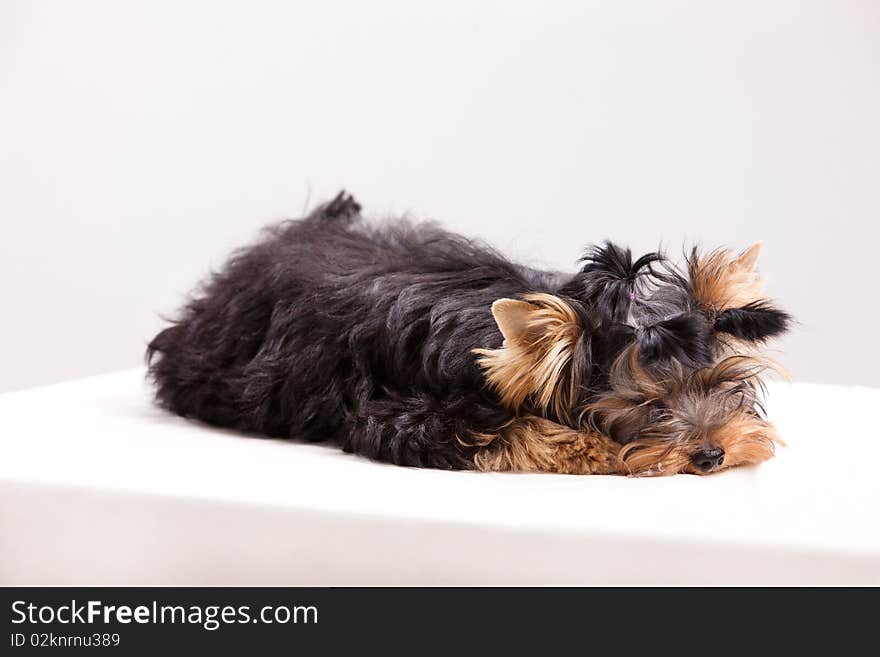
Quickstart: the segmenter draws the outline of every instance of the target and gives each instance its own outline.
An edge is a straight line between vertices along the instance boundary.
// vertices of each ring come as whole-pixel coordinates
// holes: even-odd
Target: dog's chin
[[[691,463],[690,453],[682,447],[673,443],[643,440],[635,440],[623,446],[618,456],[621,473],[633,476],[666,476],[686,472]]]

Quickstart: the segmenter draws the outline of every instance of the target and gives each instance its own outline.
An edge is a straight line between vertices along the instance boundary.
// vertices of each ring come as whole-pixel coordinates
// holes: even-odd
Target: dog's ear
[[[589,346],[584,342],[585,323],[576,303],[554,295],[537,293],[525,295],[524,300],[500,299],[492,304],[492,313],[504,340],[502,347],[497,349],[474,349],[489,385],[497,391],[503,403],[511,409],[519,409],[527,399],[532,399],[541,410],[552,408],[560,418],[565,418],[575,399],[579,384],[588,373],[590,359],[586,356]]]
[[[491,309],[495,321],[505,340],[514,340],[523,338],[529,329],[529,319],[537,307],[529,302],[516,299],[502,298],[493,302]]]
[[[737,269],[752,272],[756,271],[758,258],[762,247],[762,242],[758,241],[741,253],[733,262],[731,266]]]
[[[688,261],[688,270],[690,282],[694,297],[699,306],[708,311],[716,313],[729,308],[735,308],[763,300],[762,292],[763,282],[756,270],[758,256],[762,247],[760,241],[736,256],[726,249],[718,249],[707,254],[701,254],[695,247]]]
[[[791,315],[777,308],[767,301],[763,300],[748,304],[742,307],[725,309],[716,316],[714,328],[717,332],[725,333],[744,340],[760,342],[782,334],[788,329],[791,323]]]

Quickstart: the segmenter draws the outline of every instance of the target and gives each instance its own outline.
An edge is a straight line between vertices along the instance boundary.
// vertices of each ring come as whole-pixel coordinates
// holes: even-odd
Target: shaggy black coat
[[[513,417],[486,385],[472,349],[500,347],[503,339],[490,310],[494,300],[533,292],[562,293],[590,328],[591,361],[585,395],[600,387],[612,361],[623,346],[619,332],[600,328],[624,314],[638,270],[650,263],[651,257],[633,264],[628,254],[612,245],[610,289],[582,273],[570,275],[539,271],[515,264],[484,245],[425,223],[392,222],[373,226],[361,219],[358,203],[342,193],[304,218],[274,226],[260,243],[236,252],[221,271],[213,275],[186,305],[178,319],[149,342],[147,357],[159,402],[173,412],[211,424],[274,437],[298,437],[313,441],[334,440],[346,450],[399,464],[443,468],[470,468],[481,434],[494,433]],[[589,313],[587,307],[597,304],[608,311]],[[594,258],[583,268],[596,267]]]

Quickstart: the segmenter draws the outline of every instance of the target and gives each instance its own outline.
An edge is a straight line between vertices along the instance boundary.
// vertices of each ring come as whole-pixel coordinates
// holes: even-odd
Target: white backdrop
[[[870,345],[880,319],[873,281],[880,202],[880,3],[852,1],[628,2],[318,2],[314,3],[0,0],[0,391],[137,365],[145,343],[197,279],[266,222],[293,214],[345,186],[374,214],[408,211],[485,238],[535,263],[571,268],[584,244],[609,237],[645,251],[661,242],[675,252],[690,241],[741,248],[761,238],[768,288],[802,323],[779,347],[796,380],[880,385],[880,358]]]

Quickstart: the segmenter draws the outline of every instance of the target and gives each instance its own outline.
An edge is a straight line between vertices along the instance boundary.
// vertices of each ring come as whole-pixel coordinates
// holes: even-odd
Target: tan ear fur
[[[689,274],[696,300],[705,309],[716,312],[731,308],[738,308],[754,302],[763,300],[763,281],[755,269],[762,244],[756,243],[738,256],[734,256],[726,249],[717,249],[705,255],[699,253],[695,250],[689,262]]]
[[[491,308],[494,319],[505,340],[513,340],[524,335],[527,330],[529,317],[537,307],[525,301],[515,299],[503,298],[494,301]]]
[[[733,265],[735,268],[747,271],[755,271],[757,263],[762,247],[762,242],[758,241],[741,253],[739,257],[734,261]]]
[[[579,314],[563,299],[550,294],[533,293],[524,295],[524,300],[499,299],[493,305],[493,315],[504,338],[504,345],[498,349],[475,349],[479,365],[483,368],[487,381],[498,393],[505,405],[515,411],[530,397],[542,409],[553,408],[559,418],[567,418],[576,397],[580,378],[581,362],[576,356],[583,330]]]

